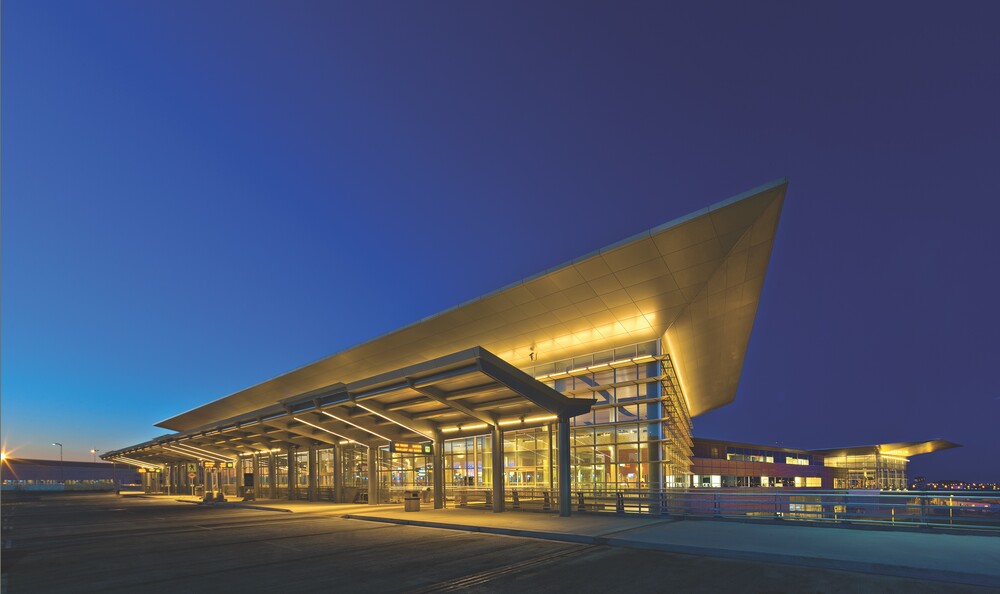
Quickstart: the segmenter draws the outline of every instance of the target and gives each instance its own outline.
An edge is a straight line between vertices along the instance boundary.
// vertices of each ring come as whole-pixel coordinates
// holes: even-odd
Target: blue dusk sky
[[[109,451],[166,433],[152,424],[769,181],[788,175],[789,189],[736,401],[694,420],[696,435],[805,449],[944,437],[966,447],[914,459],[910,476],[1000,481],[1000,314],[1000,47],[998,3],[610,2],[240,2],[7,0],[2,17],[2,440],[16,456],[55,458],[61,441],[67,459],[89,460],[91,448]]]

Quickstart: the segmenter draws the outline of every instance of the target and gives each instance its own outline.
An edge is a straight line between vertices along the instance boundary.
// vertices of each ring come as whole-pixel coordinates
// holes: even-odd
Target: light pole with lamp
[[[63,463],[63,444],[54,441],[51,445],[60,447],[60,481],[63,485],[65,490],[64,472]]]
[[[101,450],[95,449],[91,449],[90,452],[92,453],[93,457],[93,462],[96,463],[96,454]]]

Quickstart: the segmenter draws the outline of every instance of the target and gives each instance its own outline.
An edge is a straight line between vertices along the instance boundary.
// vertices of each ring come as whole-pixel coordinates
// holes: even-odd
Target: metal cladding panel
[[[691,299],[664,333],[664,350],[670,353],[683,388],[692,417],[732,402],[735,396],[762,288],[784,195],[784,187],[778,191],[757,195],[750,204],[741,204],[743,213],[756,217],[747,225],[734,231],[733,218],[727,212],[718,226],[728,234],[717,259],[691,264],[696,260],[687,260],[692,268],[701,267],[713,270],[708,276],[698,278],[686,291]]]
[[[734,397],[787,182],[780,180],[671,222],[360,345],[159,423],[161,427],[183,431],[242,414],[337,382],[349,383],[479,345],[515,366],[528,366],[666,336],[693,415],[723,405]]]

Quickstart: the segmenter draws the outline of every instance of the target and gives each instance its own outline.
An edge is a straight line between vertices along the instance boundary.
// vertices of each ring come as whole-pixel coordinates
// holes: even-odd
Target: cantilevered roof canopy
[[[515,366],[526,367],[662,337],[675,366],[693,417],[728,403],[734,398],[786,190],[787,180],[779,180],[667,223],[411,325],[159,423],[162,428],[185,431],[242,414],[340,382],[345,384],[479,345]]]
[[[587,412],[595,401],[588,399],[568,398],[478,346],[419,364],[391,371],[348,384],[333,384],[245,414],[106,454],[101,458],[131,460],[140,462],[189,460],[193,458],[230,458],[241,453],[346,442],[380,444],[390,441],[415,443],[472,433],[480,433],[492,425],[513,428],[538,426]]]
[[[960,447],[960,445],[943,439],[933,439],[933,440],[879,444],[817,450],[811,451],[829,456],[864,455],[873,454],[877,451],[882,454],[907,457],[917,455],[931,453],[942,450]]]

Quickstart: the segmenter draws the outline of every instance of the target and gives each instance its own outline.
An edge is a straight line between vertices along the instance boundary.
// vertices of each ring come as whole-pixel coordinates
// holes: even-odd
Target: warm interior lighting
[[[536,376],[535,379],[539,381],[557,379],[561,379],[566,377],[596,372],[607,369],[621,367],[630,364],[642,364],[656,360],[655,356],[646,354],[632,358],[620,359],[603,363],[575,368],[564,371],[555,372],[550,374]]]
[[[558,419],[558,415],[548,415],[544,416],[534,417],[524,419],[524,422],[527,423],[537,422],[541,421],[554,420]]]

